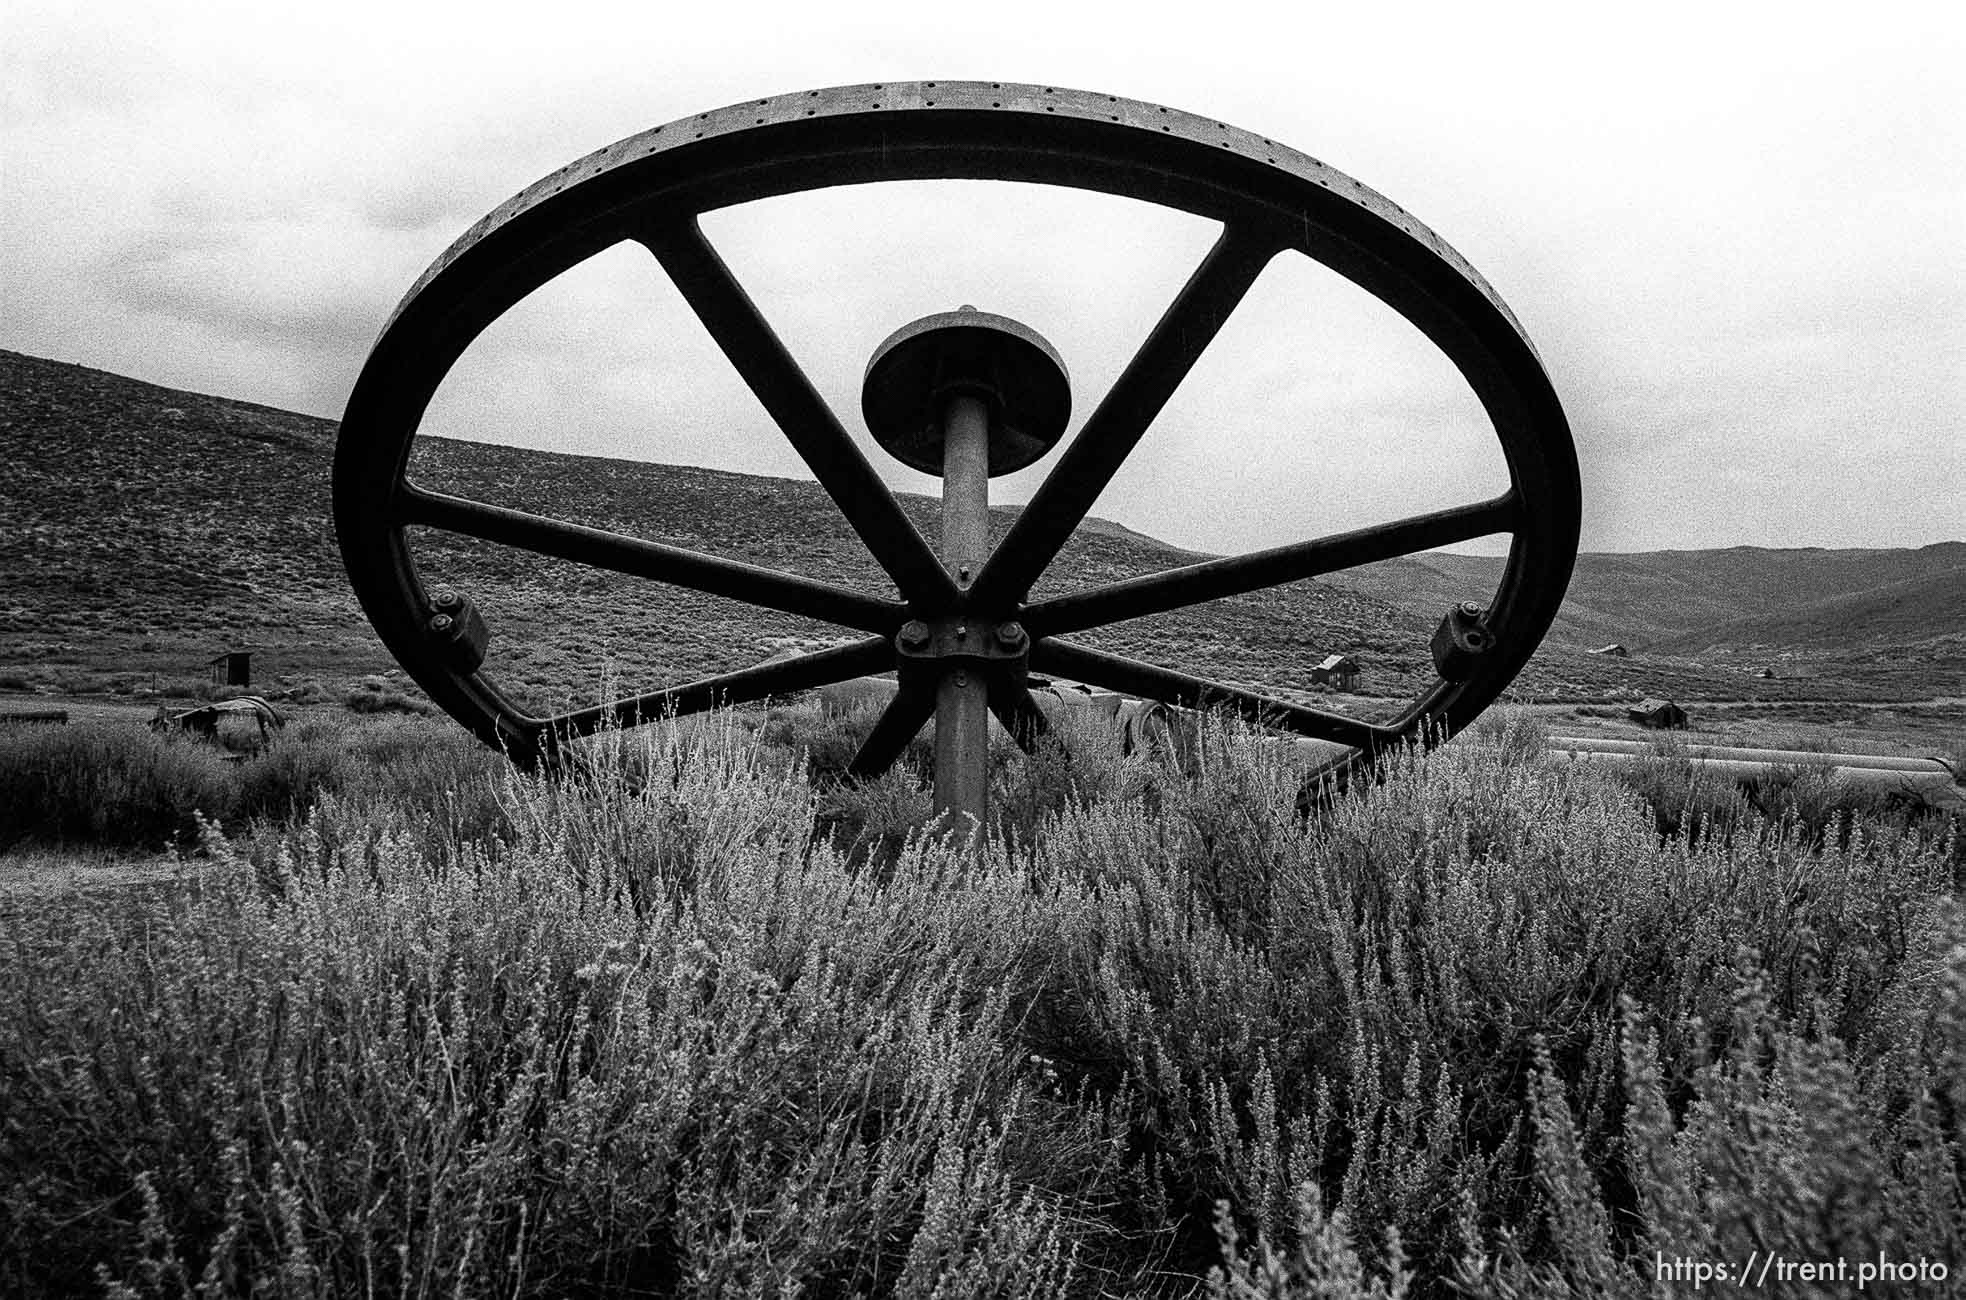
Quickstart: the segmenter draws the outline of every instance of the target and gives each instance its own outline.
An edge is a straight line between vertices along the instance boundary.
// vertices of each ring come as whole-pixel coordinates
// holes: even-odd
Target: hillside
[[[1897,644],[1954,634],[1962,628],[1961,604],[1966,601],[1966,542],[1946,542],[1915,549],[1730,548],[1721,550],[1580,555],[1552,636],[1590,649],[1617,641],[1632,649],[1687,655],[1718,645],[1783,647],[1790,641],[1820,649],[1850,649],[1873,644]],[[1502,566],[1497,558],[1431,553],[1371,566],[1333,581],[1391,601],[1423,594],[1435,604],[1470,585],[1494,586]],[[1750,635],[1747,624],[1768,620],[1765,634]],[[1897,589],[1900,595],[1870,604],[1871,595]]]
[[[1966,567],[1957,567],[1892,582],[1870,589],[1806,602],[1800,601],[1766,612],[1710,625],[1660,641],[1655,648],[1666,652],[1695,653],[1712,650],[1733,653],[1788,649],[1835,651],[1858,644],[1877,650],[1916,646],[1942,640],[1966,640]]]
[[[262,675],[337,680],[392,667],[349,594],[327,515],[334,422],[142,383],[95,370],[0,351],[0,453],[9,469],[0,487],[0,664],[14,683],[82,686],[106,674],[127,691],[187,684],[221,648],[253,648]],[[757,662],[790,645],[818,645],[857,634],[728,601],[438,534],[414,538],[427,575],[473,593],[494,631],[490,672],[541,707],[591,693],[606,662],[631,686],[651,685]],[[886,581],[816,484],[433,439],[420,441],[411,472],[426,485],[547,515],[876,590]],[[1379,598],[1315,582],[1214,603],[1200,611],[1138,621],[1085,639],[1229,680],[1306,686],[1305,668],[1333,650],[1359,653],[1379,690],[1411,690],[1426,665],[1421,619]],[[1177,565],[1193,558],[1114,524],[1081,529],[1039,592],[1060,591]],[[903,503],[925,533],[936,528],[936,502],[908,496]],[[1006,509],[995,520],[999,535],[1015,513]]]
[[[327,689],[394,666],[358,612],[341,568],[326,510],[335,423],[252,404],[166,389],[93,369],[0,352],[0,688],[181,694],[205,676],[204,661],[223,648],[254,649],[256,680],[269,687],[320,680]],[[1517,683],[1522,698],[1579,701],[1658,693],[1681,699],[1868,700],[1966,694],[1966,639],[1960,636],[1966,543],[1907,551],[1730,551],[1582,556],[1556,632]],[[470,591],[491,623],[493,676],[540,708],[591,695],[606,664],[635,689],[753,663],[791,646],[828,644],[852,633],[727,601],[437,534],[414,539],[427,575]],[[886,581],[816,484],[428,438],[420,442],[411,473],[430,486],[551,516],[879,591]],[[1311,663],[1340,650],[1361,660],[1368,713],[1391,707],[1432,674],[1424,647],[1442,608],[1493,591],[1499,560],[1431,553],[1103,630],[1085,640],[1227,681],[1304,693]],[[1190,563],[1195,557],[1118,524],[1089,520],[1038,591],[1039,595]],[[903,497],[918,526],[933,535],[936,502]],[[1584,650],[1616,639],[1641,652],[1631,659],[1607,659]],[[998,535],[1015,515],[996,511]],[[1754,673],[1779,660],[1775,679]]]

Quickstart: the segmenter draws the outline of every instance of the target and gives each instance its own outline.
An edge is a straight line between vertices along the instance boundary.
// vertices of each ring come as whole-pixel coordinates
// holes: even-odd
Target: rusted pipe
[[[1731,782],[1764,781],[1779,774],[1799,769],[1825,772],[1832,791],[1904,797],[1926,808],[1966,814],[1966,794],[1949,765],[1938,759],[1699,745],[1688,745],[1666,752],[1645,741],[1591,738],[1552,737],[1546,750],[1553,759],[1587,763],[1612,770],[1629,769],[1670,757],[1683,757],[1708,777]]]
[[[968,587],[988,553],[988,503],[990,412],[984,400],[962,392],[948,401],[943,422],[942,550],[944,562],[960,588]],[[959,817],[970,817],[980,827],[987,813],[988,683],[981,672],[957,666],[945,671],[937,687],[935,746],[935,806],[951,829],[960,829]],[[981,624],[958,623],[956,638],[980,643],[993,629]]]

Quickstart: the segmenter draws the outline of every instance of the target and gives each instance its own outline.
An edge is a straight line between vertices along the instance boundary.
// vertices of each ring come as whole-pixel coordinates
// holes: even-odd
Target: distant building
[[[250,686],[250,651],[228,651],[213,657],[208,664],[213,685],[219,687],[232,686],[245,687]]]
[[[1625,645],[1618,643],[1613,643],[1590,652],[1595,654],[1619,657],[1629,657],[1629,651]]]
[[[1342,691],[1349,691],[1355,688],[1360,671],[1356,661],[1349,656],[1334,654],[1326,658],[1310,670],[1311,683],[1327,685]]]
[[[1626,711],[1629,719],[1648,729],[1685,729],[1690,723],[1685,710],[1673,702],[1655,699],[1647,699]]]

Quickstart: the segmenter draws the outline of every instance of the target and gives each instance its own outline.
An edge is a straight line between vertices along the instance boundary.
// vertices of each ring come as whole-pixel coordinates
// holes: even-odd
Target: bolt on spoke
[[[1020,616],[1034,636],[1059,635],[1165,612],[1510,530],[1518,508],[1512,493],[1493,500],[1248,554],[1204,562],[1033,603]]]
[[[1019,516],[977,580],[971,596],[981,605],[1019,601],[1056,555],[1279,248],[1267,234],[1228,225]]]
[[[658,581],[869,632],[890,633],[906,615],[905,605],[823,582],[494,505],[406,486],[397,496],[400,524],[425,526],[604,569]]]
[[[955,599],[955,587],[921,534],[704,235],[694,218],[684,222],[645,229],[636,238],[654,255],[729,360],[885,570],[909,599],[946,605]]]

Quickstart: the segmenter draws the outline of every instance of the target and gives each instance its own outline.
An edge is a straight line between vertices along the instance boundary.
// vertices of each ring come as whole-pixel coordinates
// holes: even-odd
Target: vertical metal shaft
[[[960,587],[966,588],[980,570],[988,552],[988,495],[989,411],[984,402],[973,396],[951,398],[944,415],[942,557]],[[969,814],[981,825],[987,809],[988,684],[975,672],[955,667],[945,674],[938,686],[935,740],[935,804],[948,822],[955,823],[955,815]],[[979,623],[959,625],[959,636],[979,645],[990,630]]]

